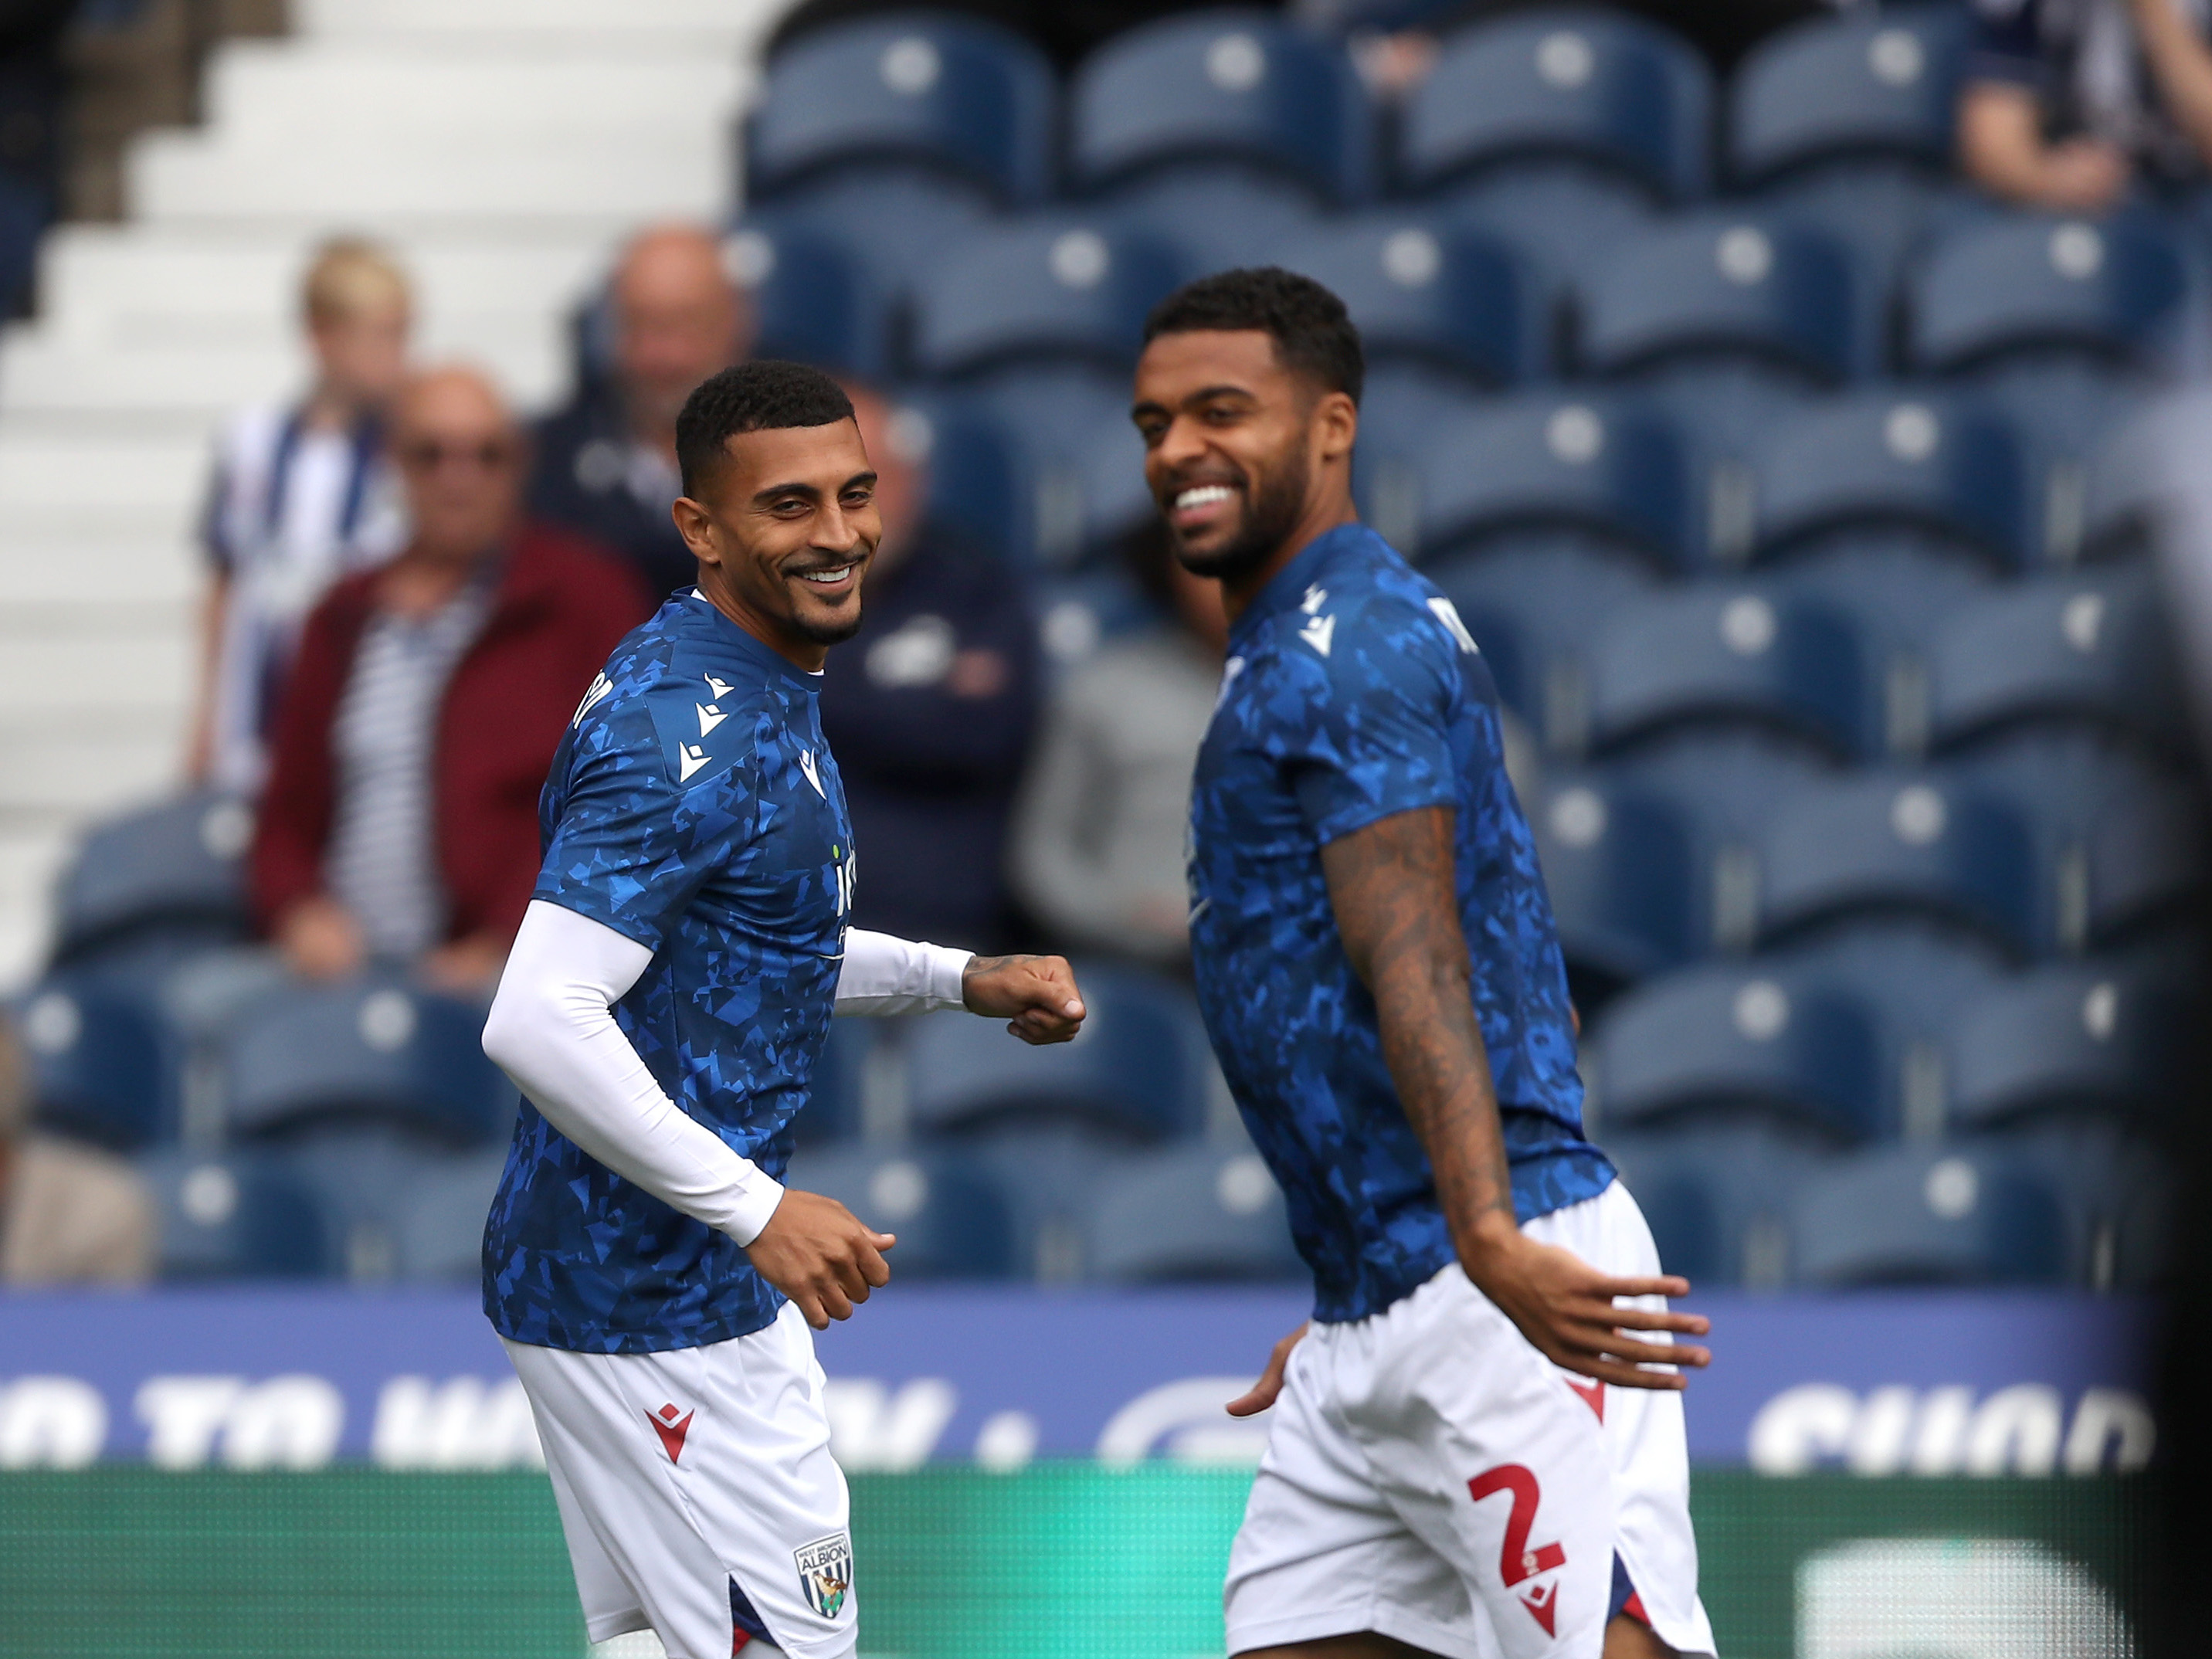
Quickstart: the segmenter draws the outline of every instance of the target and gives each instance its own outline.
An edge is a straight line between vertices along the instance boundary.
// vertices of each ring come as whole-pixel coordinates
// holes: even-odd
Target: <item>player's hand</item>
[[[1680,1277],[1617,1278],[1601,1272],[1571,1253],[1529,1238],[1513,1225],[1501,1225],[1492,1231],[1476,1262],[1466,1267],[1470,1278],[1540,1352],[1561,1367],[1618,1387],[1680,1391],[1686,1381],[1676,1370],[1649,1370],[1644,1365],[1702,1368],[1711,1361],[1709,1350],[1684,1343],[1642,1341],[1633,1332],[1660,1332],[1703,1337],[1711,1322],[1700,1315],[1616,1306],[1616,1298],[1686,1296],[1691,1287]]]
[[[768,1224],[746,1251],[754,1267],[799,1309],[811,1328],[824,1331],[831,1322],[850,1318],[854,1306],[890,1280],[890,1271],[882,1255],[896,1243],[895,1235],[872,1231],[836,1200],[787,1188]]]
[[[1068,1042],[1079,1033],[1086,1012],[1068,963],[1057,956],[1017,955],[972,958],[963,975],[962,988],[965,1007],[977,1014],[1009,1019],[1008,1032],[1029,1043],[1040,1045]]]
[[[1308,1322],[1304,1322],[1277,1343],[1258,1382],[1245,1394],[1225,1404],[1227,1414],[1241,1418],[1255,1415],[1271,1407],[1278,1399],[1283,1385],[1291,1353],[1308,1330]]]

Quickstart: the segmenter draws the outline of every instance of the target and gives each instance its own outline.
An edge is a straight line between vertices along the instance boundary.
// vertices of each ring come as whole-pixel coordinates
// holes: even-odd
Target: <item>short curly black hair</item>
[[[1358,402],[1364,388],[1364,352],[1359,335],[1340,297],[1320,283],[1277,266],[1235,268],[1194,281],[1173,292],[1149,313],[1143,335],[1146,344],[1162,334],[1210,331],[1262,331],[1273,337],[1281,364]]]
[[[676,422],[676,445],[683,490],[690,496],[703,477],[726,456],[724,446],[727,438],[763,429],[823,426],[854,417],[848,394],[830,375],[811,366],[779,360],[757,360],[723,369],[700,384],[690,392]]]

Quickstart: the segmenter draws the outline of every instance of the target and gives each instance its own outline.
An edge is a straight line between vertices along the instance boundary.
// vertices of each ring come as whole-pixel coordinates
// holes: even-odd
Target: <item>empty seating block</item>
[[[866,379],[884,379],[892,372],[897,347],[894,312],[864,258],[856,255],[847,239],[799,221],[781,226],[769,219],[740,227],[728,240],[727,259],[752,296],[759,328],[755,349],[760,356],[796,359]]]
[[[1788,1282],[1790,1202],[1799,1183],[1824,1160],[1819,1149],[1763,1125],[1739,1124],[1605,1137],[1605,1148],[1651,1228],[1663,1271],[1689,1278],[1694,1291],[1724,1286],[1772,1291]]]
[[[2065,1221],[2057,1196],[2039,1170],[2000,1148],[1962,1144],[1936,1148],[1903,1147],[1875,1149],[1808,1178],[1798,1194],[1793,1241],[1796,1274],[1801,1282],[1828,1287],[1897,1284],[2057,1283],[2065,1271]]]
[[[1264,263],[1283,245],[1318,231],[1322,220],[1311,193],[1287,178],[1231,171],[1185,169],[1143,177],[1115,191],[1098,205],[1119,224],[1170,243],[1182,252],[1193,275]]]
[[[1961,1007],[1947,1045],[1951,1117],[1962,1127],[1977,1128],[2056,1114],[2164,1118],[2185,1083],[2181,1069],[2191,1025],[2182,965],[2153,961],[2054,964],[1991,984]]]
[[[836,167],[901,162],[939,170],[1010,204],[1033,204],[1048,194],[1057,89],[1051,69],[1038,49],[1018,35],[979,20],[917,12],[855,22],[796,42],[771,68],[763,97],[750,122],[746,152],[755,191],[769,195]]]
[[[975,1159],[945,1149],[855,1147],[806,1151],[795,1164],[791,1179],[805,1188],[841,1200],[869,1226],[899,1237],[889,1260],[900,1278],[1001,1277],[1012,1261],[1008,1208],[988,1168]]]
[[[310,1192],[284,1169],[264,1157],[233,1152],[216,1154],[168,1149],[142,1159],[139,1167],[155,1198],[159,1218],[159,1265],[164,1279],[199,1279],[243,1277],[313,1277],[328,1271],[332,1255],[324,1222]]]
[[[1802,23],[1762,41],[1737,68],[1729,93],[1728,150],[1731,173],[1740,182],[1755,182],[1784,172],[1842,159],[1897,156],[1936,169],[1948,165],[1954,148],[1955,100],[1970,21],[1965,9],[1950,6],[1903,6]]]
[[[1076,361],[1125,369],[1138,350],[1145,314],[1185,275],[1180,252],[1166,243],[1117,227],[1111,220],[1054,216],[983,232],[956,246],[927,270],[917,289],[914,344],[915,366],[931,376],[960,375],[1006,365]]]
[[[200,944],[237,939],[246,929],[245,901],[240,861],[253,828],[249,807],[210,793],[196,793],[108,822],[90,831],[60,881],[57,893],[57,961],[81,960],[160,936]]]
[[[1134,1281],[1261,1279],[1297,1277],[1304,1267],[1291,1245],[1282,1195],[1266,1164],[1249,1148],[1174,1148],[1133,1161],[1102,1181],[1089,1218],[1088,1263],[1092,1276],[1109,1280]]]
[[[132,1150],[174,1134],[179,1102],[179,1056],[152,996],[132,980],[81,971],[54,975],[33,988],[12,1011],[31,1072],[29,1080],[37,1117],[50,1127],[112,1148]]]

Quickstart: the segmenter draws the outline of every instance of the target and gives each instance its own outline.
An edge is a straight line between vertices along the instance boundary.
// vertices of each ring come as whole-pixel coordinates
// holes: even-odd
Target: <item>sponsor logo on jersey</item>
[[[803,1592],[810,1606],[824,1619],[835,1620],[846,1602],[853,1578],[853,1554],[848,1534],[841,1532],[806,1543],[794,1552],[794,1560]]]
[[[647,1419],[668,1454],[672,1464],[678,1462],[696,1411],[680,1411],[672,1401],[654,1411],[647,1413]]]

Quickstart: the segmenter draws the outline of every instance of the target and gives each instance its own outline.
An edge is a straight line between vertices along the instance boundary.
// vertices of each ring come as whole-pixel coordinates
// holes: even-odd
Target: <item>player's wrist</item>
[[[753,1246],[772,1221],[787,1192],[784,1186],[757,1170],[736,1197],[721,1230],[743,1248]]]
[[[1458,1252],[1469,1276],[1480,1283],[1482,1277],[1510,1261],[1528,1242],[1513,1212],[1507,1208],[1486,1208],[1454,1230]]]

